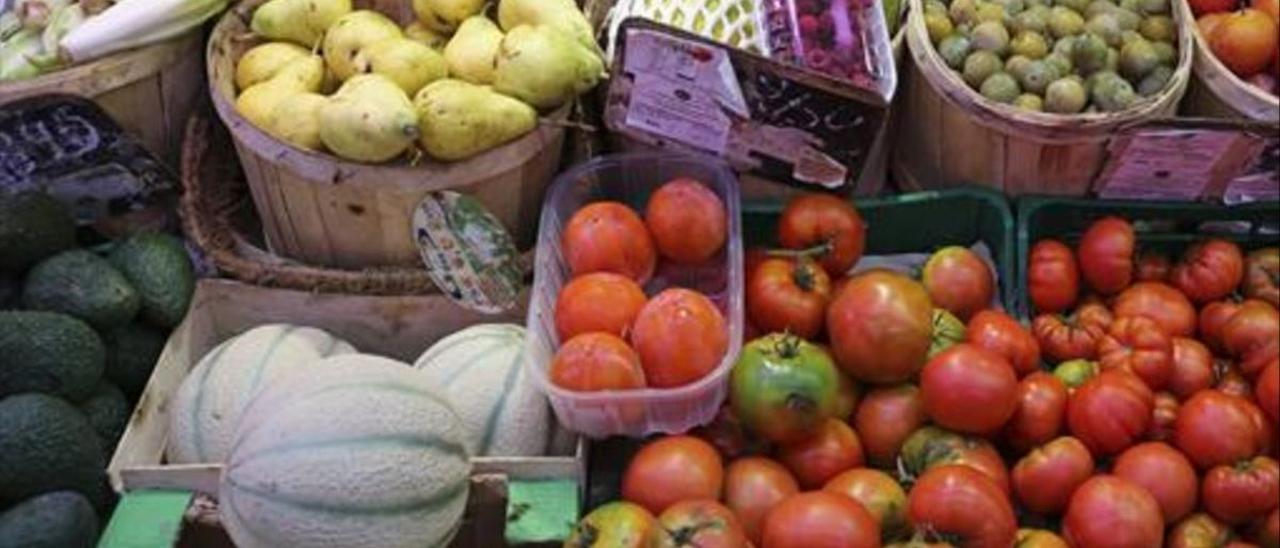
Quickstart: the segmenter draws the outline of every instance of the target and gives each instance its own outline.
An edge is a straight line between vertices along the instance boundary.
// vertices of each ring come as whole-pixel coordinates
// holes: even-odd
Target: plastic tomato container
[[[619,435],[639,437],[654,433],[678,433],[712,421],[728,394],[728,377],[743,342],[743,251],[738,181],[728,166],[715,160],[667,153],[642,153],[601,157],[573,168],[555,179],[542,209],[534,269],[535,277],[527,321],[526,364],[532,379],[547,396],[560,422],[568,429],[595,438]],[[664,183],[679,177],[690,177],[704,184],[724,201],[729,226],[727,244],[717,257],[707,263],[693,266],[676,265],[660,259],[653,278],[643,289],[650,297],[670,287],[681,287],[702,292],[721,310],[729,330],[729,348],[718,367],[697,382],[676,388],[582,393],[563,389],[550,382],[549,371],[553,357],[560,344],[554,324],[555,300],[571,276],[560,250],[561,232],[573,214],[589,203],[605,200],[623,202],[642,215],[650,194]]]
[[[887,101],[893,97],[897,82],[897,74],[887,25],[880,2],[872,0],[771,0],[767,5],[766,16],[774,32],[770,35],[774,58],[814,70],[835,78],[849,81],[855,86],[878,95]]]

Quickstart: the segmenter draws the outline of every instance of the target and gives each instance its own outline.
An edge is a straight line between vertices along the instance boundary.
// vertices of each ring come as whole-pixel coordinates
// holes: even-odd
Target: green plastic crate
[[[1247,250],[1272,245],[1280,245],[1280,202],[1264,202],[1230,207],[1204,203],[1125,201],[1110,201],[1040,197],[1024,197],[1017,202],[1017,290],[1014,301],[1023,318],[1030,318],[1032,313],[1027,292],[1027,261],[1031,247],[1038,240],[1049,237],[1058,238],[1073,246],[1091,223],[1101,217],[1115,215],[1134,222],[1140,248],[1159,250],[1175,261],[1179,254],[1193,243],[1208,236],[1219,236],[1235,241]]]
[[[981,188],[961,188],[856,200],[856,206],[867,225],[867,255],[910,253],[929,253],[943,247],[954,245],[968,246],[982,240],[990,249],[999,272],[1001,301],[1012,314],[1015,284],[1014,221],[1008,202],[1001,193]],[[743,202],[743,236],[748,247],[770,246],[775,244],[776,225],[785,204],[777,201],[757,202]]]

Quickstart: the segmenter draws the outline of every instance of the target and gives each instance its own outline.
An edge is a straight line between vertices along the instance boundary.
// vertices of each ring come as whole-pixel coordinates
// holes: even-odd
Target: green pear
[[[487,85],[493,83],[495,62],[504,34],[491,20],[483,16],[474,16],[464,21],[457,32],[444,49],[444,56],[451,77],[459,79],[475,84]]]
[[[571,36],[583,46],[598,54],[600,50],[595,38],[592,26],[574,0],[500,0],[498,11],[498,20],[502,28],[508,32],[521,25],[544,25],[558,28]]]
[[[450,39],[448,35],[434,31],[425,26],[420,22],[416,21],[405,27],[404,32],[405,37],[423,44],[437,51],[442,51]]]
[[[392,38],[403,38],[403,32],[393,21],[380,13],[367,10],[353,11],[339,19],[326,32],[323,43],[324,59],[339,81],[345,81],[360,72],[355,65],[354,61],[360,50],[370,45]]]
[[[402,88],[405,93],[411,96],[429,83],[446,77],[448,72],[444,58],[441,54],[418,42],[404,38],[391,38],[365,47],[357,55],[354,61],[355,70],[361,73],[376,73],[386,76]]]
[[[251,20],[251,29],[257,34],[270,39],[289,41],[310,48],[314,47],[324,36],[328,28],[339,19],[352,11],[352,0],[270,0],[256,9]]]
[[[454,31],[465,20],[482,12],[488,0],[413,0],[413,9],[419,21],[429,28],[438,32],[449,33]]]
[[[320,137],[320,116],[328,101],[328,97],[315,93],[307,92],[293,95],[276,105],[271,114],[266,130],[274,136],[299,148],[315,151],[323,147]]]
[[[320,119],[320,137],[325,146],[335,154],[345,159],[362,162],[384,162],[399,156],[412,146],[419,134],[418,121],[412,102],[396,83],[381,74],[362,74],[348,79],[322,109]]]
[[[511,29],[501,43],[495,69],[493,86],[496,91],[519,99],[539,109],[553,109],[596,86],[604,69],[600,57],[554,27],[521,25]]]
[[[254,47],[244,54],[237,64],[234,78],[237,89],[244,90],[254,85],[271,79],[286,65],[294,61],[311,56],[310,50],[289,42],[271,42]]]
[[[527,104],[495,92],[488,87],[452,79],[444,79],[426,86],[415,98],[414,105],[419,117],[419,144],[432,158],[444,161],[456,161],[466,159],[511,141],[533,130],[537,125],[537,113]]]

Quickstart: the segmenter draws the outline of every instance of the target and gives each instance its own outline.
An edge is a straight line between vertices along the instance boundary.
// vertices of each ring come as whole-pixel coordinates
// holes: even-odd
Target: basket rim
[[[170,39],[119,52],[85,62],[67,66],[31,79],[0,83],[0,104],[46,93],[71,93],[92,97],[134,84],[182,61],[186,54],[200,49],[202,37],[201,29],[197,28]]]
[[[1199,26],[1192,21],[1190,26],[1195,52],[1193,63],[1193,72],[1201,84],[1233,111],[1253,119],[1270,122],[1280,121],[1280,96],[1272,95],[1250,84],[1231,71],[1210,49],[1207,38],[1200,32]],[[1246,98],[1256,103],[1242,108],[1233,99]],[[1190,9],[1188,0],[1177,0],[1178,4],[1185,5],[1188,13]],[[1270,117],[1255,117],[1259,113],[1266,113]],[[1232,97],[1226,98],[1229,93]]]

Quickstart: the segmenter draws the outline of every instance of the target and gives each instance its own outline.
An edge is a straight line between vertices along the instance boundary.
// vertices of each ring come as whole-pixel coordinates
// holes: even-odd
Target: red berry
[[[832,59],[830,55],[826,50],[820,49],[811,49],[806,52],[806,66],[812,69],[822,71],[830,68]]]
[[[819,21],[814,15],[804,15],[799,17],[799,28],[802,37],[808,37],[813,36],[819,31]]]

